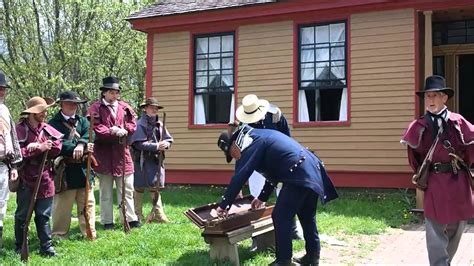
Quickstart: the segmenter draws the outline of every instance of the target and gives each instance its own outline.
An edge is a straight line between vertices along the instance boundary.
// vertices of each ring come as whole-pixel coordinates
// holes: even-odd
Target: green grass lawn
[[[97,205],[97,220],[96,224],[98,239],[92,242],[86,240],[81,237],[77,221],[73,221],[69,239],[55,242],[55,247],[59,257],[53,258],[44,258],[38,255],[38,241],[33,221],[30,225],[30,263],[35,265],[52,264],[64,265],[83,264],[97,265],[124,264],[141,265],[145,264],[206,265],[227,265],[227,262],[212,262],[208,255],[208,247],[201,236],[201,231],[184,216],[183,212],[190,208],[218,201],[224,190],[224,187],[206,186],[169,186],[162,194],[165,210],[171,221],[169,224],[147,224],[138,229],[134,229],[129,235],[124,234],[118,219],[118,209],[114,209],[117,227],[115,231],[103,231],[102,227],[99,222],[99,197],[97,189],[95,194]],[[389,227],[398,227],[403,224],[411,222],[414,218],[407,212],[412,204],[413,195],[409,192],[393,190],[388,191],[344,190],[340,189],[340,199],[323,206],[319,205],[317,216],[319,233],[335,237],[339,239],[348,239],[352,235],[383,233]],[[8,206],[7,216],[4,222],[4,237],[5,247],[0,255],[0,264],[21,264],[19,256],[14,253],[13,216],[16,207],[15,194],[11,194]],[[254,254],[249,252],[251,241],[246,239],[239,246],[239,251],[241,262],[247,265],[265,265],[274,260],[273,254],[267,252]],[[304,241],[294,241],[294,251],[304,250]],[[149,196],[146,193],[147,202],[144,207],[144,213],[148,213],[151,207]]]

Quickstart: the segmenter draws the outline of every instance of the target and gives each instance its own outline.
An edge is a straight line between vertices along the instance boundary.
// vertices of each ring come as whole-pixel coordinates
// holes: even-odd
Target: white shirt
[[[115,118],[116,118],[116,116],[118,108],[118,101],[112,102],[114,103],[108,103],[103,97],[102,100],[103,104],[105,104],[111,111],[112,116]]]

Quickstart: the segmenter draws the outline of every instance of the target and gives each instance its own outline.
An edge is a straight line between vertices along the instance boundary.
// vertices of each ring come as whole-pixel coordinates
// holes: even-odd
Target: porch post
[[[424,34],[425,38],[424,43],[424,56],[425,54],[424,63],[424,73],[425,78],[432,75],[433,73],[433,62],[432,41],[432,11],[424,11],[423,13],[424,15],[425,21],[425,30]]]
[[[433,74],[433,64],[432,41],[432,11],[424,11],[423,13],[425,18],[424,23],[425,27],[424,36],[425,37],[424,44],[424,78],[425,78]],[[421,189],[416,189],[416,207],[421,209],[423,206],[424,193]]]

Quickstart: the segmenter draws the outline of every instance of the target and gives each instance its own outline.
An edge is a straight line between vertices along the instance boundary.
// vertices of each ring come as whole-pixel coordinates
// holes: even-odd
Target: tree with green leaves
[[[127,16],[153,1],[149,0],[122,1],[64,0],[29,0],[25,1],[9,0],[0,0],[0,67],[9,78],[11,87],[7,101],[15,117],[23,109],[25,101],[35,95],[54,97],[61,91],[74,90],[82,96],[91,100],[98,98],[102,78],[111,75],[119,77],[123,88],[122,97],[132,104],[137,104],[143,99],[145,76],[146,36],[142,33],[132,30],[129,23],[125,20]]]

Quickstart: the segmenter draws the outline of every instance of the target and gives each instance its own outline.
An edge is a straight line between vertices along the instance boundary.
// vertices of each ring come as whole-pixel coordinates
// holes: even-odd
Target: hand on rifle
[[[112,126],[109,130],[110,130],[110,134],[113,135],[117,135],[117,133],[120,129],[120,128],[116,126]]]
[[[94,149],[94,143],[87,143],[87,152],[89,153],[93,153]]]
[[[11,181],[13,181],[17,180],[18,176],[18,172],[17,169],[13,168],[14,169],[11,169],[9,178],[10,178]]]
[[[33,142],[29,144],[28,143],[27,148],[26,146],[28,152],[32,152],[37,149],[38,149],[40,145],[41,144],[37,142]]]
[[[47,141],[41,143],[38,148],[41,152],[49,151],[52,147],[53,143],[53,141],[48,139]]]
[[[161,151],[166,150],[170,145],[170,143],[166,141],[160,141],[159,143],[158,141],[157,149]]]
[[[84,151],[84,143],[78,143],[74,150],[73,151],[73,158],[76,160],[80,160],[82,158]]]
[[[119,137],[123,137],[128,135],[128,131],[125,129],[120,128],[117,133],[116,135]]]

